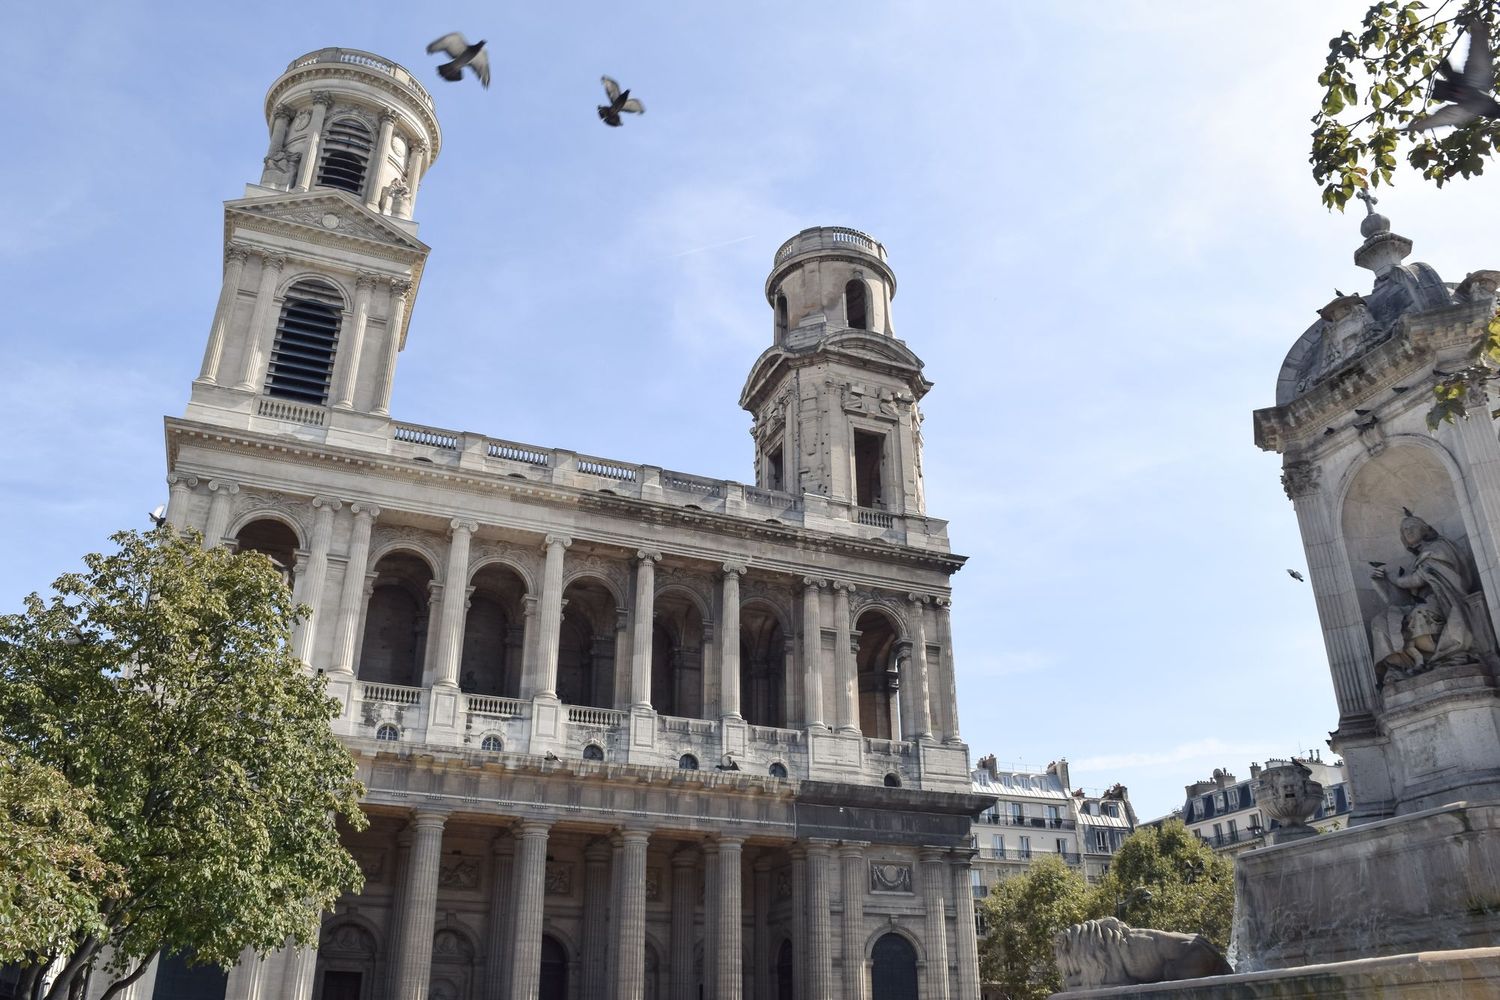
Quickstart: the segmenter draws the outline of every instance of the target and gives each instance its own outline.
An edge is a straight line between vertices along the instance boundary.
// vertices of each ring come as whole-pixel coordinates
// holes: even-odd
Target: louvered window
[[[322,143],[322,154],[317,181],[318,185],[342,189],[357,194],[363,194],[366,172],[373,148],[373,138],[368,128],[357,119],[345,118],[336,120],[329,126]]]
[[[327,401],[342,314],[342,300],[335,290],[326,283],[308,280],[299,282],[288,289],[278,326],[266,382],[266,394],[322,406]]]

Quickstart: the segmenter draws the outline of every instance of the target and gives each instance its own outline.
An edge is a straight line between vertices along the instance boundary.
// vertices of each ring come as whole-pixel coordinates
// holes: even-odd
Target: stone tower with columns
[[[970,818],[991,801],[973,793],[959,728],[949,613],[951,576],[965,561],[949,549],[945,522],[924,515],[919,482],[916,400],[926,389],[917,359],[889,334],[892,276],[879,243],[847,229],[808,230],[782,248],[768,286],[777,315],[798,317],[756,366],[745,403],[767,427],[784,389],[804,383],[791,440],[798,482],[771,476],[769,430],[757,437],[763,467],[754,485],[394,419],[389,393],[427,250],[416,238],[411,205],[441,141],[430,98],[404,69],[368,53],[328,48],[294,61],[267,98],[270,145],[261,182],[225,206],[229,244],[224,289],[185,416],[167,420],[171,524],[203,532],[205,543],[266,552],[288,568],[295,598],[313,610],[294,635],[294,649],[343,705],[334,729],[358,760],[370,828],[348,837],[367,882],[326,918],[318,949],[245,957],[221,987],[229,1000],[646,1000],[815,998],[979,1000],[969,842]],[[879,437],[875,496],[860,504],[860,433]],[[180,973],[170,956],[130,988],[127,1000],[145,1000]]]

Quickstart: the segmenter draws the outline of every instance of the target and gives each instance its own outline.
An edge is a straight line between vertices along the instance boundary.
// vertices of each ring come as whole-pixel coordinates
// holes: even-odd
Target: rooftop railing
[[[292,61],[287,68],[287,72],[310,65],[330,63],[361,66],[389,76],[411,89],[432,110],[434,106],[430,93],[412,77],[410,72],[398,64],[367,51],[335,47],[330,47],[307,54]]]
[[[870,254],[884,261],[887,255],[884,246],[866,233],[848,227],[814,227],[803,231],[784,242],[774,255],[774,264],[778,264],[798,254],[822,250],[835,250],[852,247]]]

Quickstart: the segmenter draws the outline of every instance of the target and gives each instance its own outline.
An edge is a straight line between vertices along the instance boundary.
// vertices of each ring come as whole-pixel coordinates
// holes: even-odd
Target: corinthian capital
[[[1312,463],[1305,461],[1288,462],[1283,468],[1282,483],[1288,498],[1293,500],[1316,493],[1321,489],[1321,469]]]

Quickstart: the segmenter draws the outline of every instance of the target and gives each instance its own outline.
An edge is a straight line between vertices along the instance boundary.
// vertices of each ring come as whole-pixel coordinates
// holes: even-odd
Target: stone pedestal
[[[550,750],[554,751],[560,746],[562,737],[562,704],[556,697],[538,694],[532,701],[532,716],[528,752],[535,755],[541,755]]]
[[[1441,667],[1408,679],[1388,681],[1382,692],[1385,712],[1382,720],[1395,750],[1390,758],[1399,762],[1401,790],[1397,807],[1397,815],[1429,809],[1461,798],[1471,800],[1500,800],[1500,701],[1493,680],[1482,664]]]

